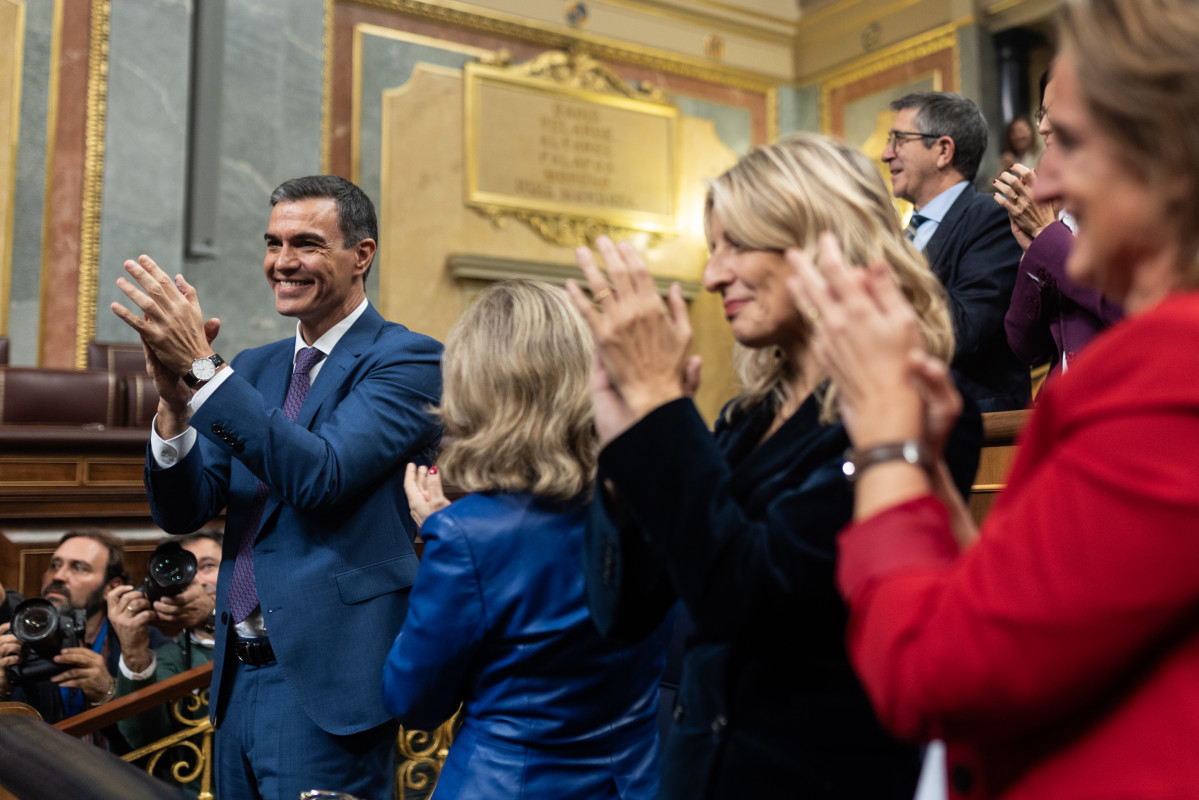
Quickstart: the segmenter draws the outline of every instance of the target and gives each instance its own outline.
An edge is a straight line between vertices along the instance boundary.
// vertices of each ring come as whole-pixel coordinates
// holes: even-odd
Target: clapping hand
[[[599,269],[590,250],[579,247],[575,258],[585,276],[591,293],[590,299],[575,281],[567,281],[567,289],[575,305],[594,334],[595,359],[592,386],[601,444],[607,443],[658,406],[693,393],[699,384],[699,356],[687,356],[692,334],[687,309],[678,284],[672,284],[665,307],[646,267],[636,250],[628,243],[615,244],[606,237],[600,237],[596,245],[608,269],[608,279]]]
[[[450,505],[450,501],[445,496],[441,480],[436,467],[427,467],[409,463],[405,469],[404,486],[411,514],[419,529],[427,517],[433,513]]]
[[[923,409],[919,390],[911,375],[912,354],[924,351],[918,319],[900,290],[887,263],[877,262],[864,269],[848,265],[834,236],[826,233],[821,236],[815,262],[796,247],[789,249],[785,255],[797,274],[790,283],[798,308],[814,322],[810,348],[820,368],[833,379],[837,387],[846,428],[856,448],[863,449],[880,444],[920,438]]]
[[[1051,204],[1035,202],[1033,195],[1036,178],[1035,171],[1017,163],[1012,165],[993,182],[997,190],[994,198],[1009,214],[1012,232],[1023,250],[1027,251],[1033,241],[1045,228],[1057,219]]]

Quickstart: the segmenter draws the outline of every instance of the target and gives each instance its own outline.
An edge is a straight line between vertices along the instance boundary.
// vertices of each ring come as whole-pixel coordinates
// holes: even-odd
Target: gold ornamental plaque
[[[675,235],[678,190],[677,141],[679,110],[663,101],[660,91],[629,89],[620,78],[586,56],[554,52],[517,68],[469,62],[465,74],[467,203],[500,224],[505,216],[519,219],[549,241],[561,245],[592,244],[599,234],[647,233],[654,239]]]

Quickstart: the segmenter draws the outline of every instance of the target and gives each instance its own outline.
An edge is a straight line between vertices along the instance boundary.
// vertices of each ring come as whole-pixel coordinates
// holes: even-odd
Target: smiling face
[[[367,238],[348,248],[343,247],[343,237],[339,226],[337,201],[331,198],[318,198],[289,202],[281,202],[274,206],[265,236],[266,250],[263,267],[265,275],[275,295],[276,311],[282,315],[298,318],[304,340],[311,345],[325,332],[355,309],[365,297],[363,277],[375,252],[375,242]]]
[[[1053,69],[1055,94],[1052,116],[1054,158],[1042,166],[1047,173],[1044,182],[1039,177],[1033,192],[1040,203],[1059,199],[1078,224],[1078,233],[1066,265],[1068,276],[1077,283],[1095,288],[1107,296],[1125,305],[1130,314],[1147,301],[1154,302],[1172,287],[1178,237],[1162,192],[1151,185],[1149,178],[1129,167],[1117,142],[1102,133],[1082,101],[1072,60],[1067,52]]]
[[[801,339],[804,323],[787,289],[786,281],[791,272],[781,252],[776,250],[758,250],[746,248],[726,233],[717,210],[713,209],[710,214],[710,255],[702,276],[705,290],[721,294],[726,318],[729,322],[734,337],[740,344],[755,348],[785,345]]]
[[[918,210],[955,181],[943,185],[942,164],[950,163],[943,158],[943,147],[940,140],[923,139],[918,137],[910,137],[897,140],[894,145],[888,144],[884,150],[881,159],[890,169],[893,195],[912,203]],[[891,127],[895,131],[918,132],[916,119],[919,109],[912,107],[898,110]]]
[[[62,543],[56,550],[44,574],[41,597],[50,601],[61,610],[85,609],[89,617],[104,606],[104,593],[111,587],[120,583],[119,577],[106,583],[105,576],[109,555],[108,547],[97,540],[81,536],[76,536]]]

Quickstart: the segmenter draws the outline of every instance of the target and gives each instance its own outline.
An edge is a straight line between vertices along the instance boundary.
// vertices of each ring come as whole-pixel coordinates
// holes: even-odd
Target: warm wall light
[[[565,14],[565,18],[568,24],[574,28],[580,28],[586,25],[589,18],[589,10],[586,3],[582,2],[574,2],[567,5]]]
[[[717,61],[722,61],[725,56],[725,41],[722,36],[715,34],[707,34],[704,39],[703,46],[703,50],[705,57]]]

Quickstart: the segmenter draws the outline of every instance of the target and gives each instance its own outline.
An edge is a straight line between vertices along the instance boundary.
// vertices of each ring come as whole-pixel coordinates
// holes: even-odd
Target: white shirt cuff
[[[154,677],[156,669],[156,654],[151,650],[149,666],[145,670],[135,673],[127,666],[123,653],[120,657],[119,662],[119,668],[123,676],[129,680],[140,681],[144,681]]]
[[[193,413],[198,410],[201,406],[211,395],[233,372],[232,366],[227,365],[217,372],[212,379],[205,383],[193,396],[188,404]]]
[[[189,427],[182,433],[165,441],[156,433],[156,414],[151,427],[151,450],[156,466],[162,469],[168,469],[187,456],[196,441],[197,434],[194,428]],[[232,366],[226,366],[196,392],[188,404],[193,414],[202,404],[233,372]]]

